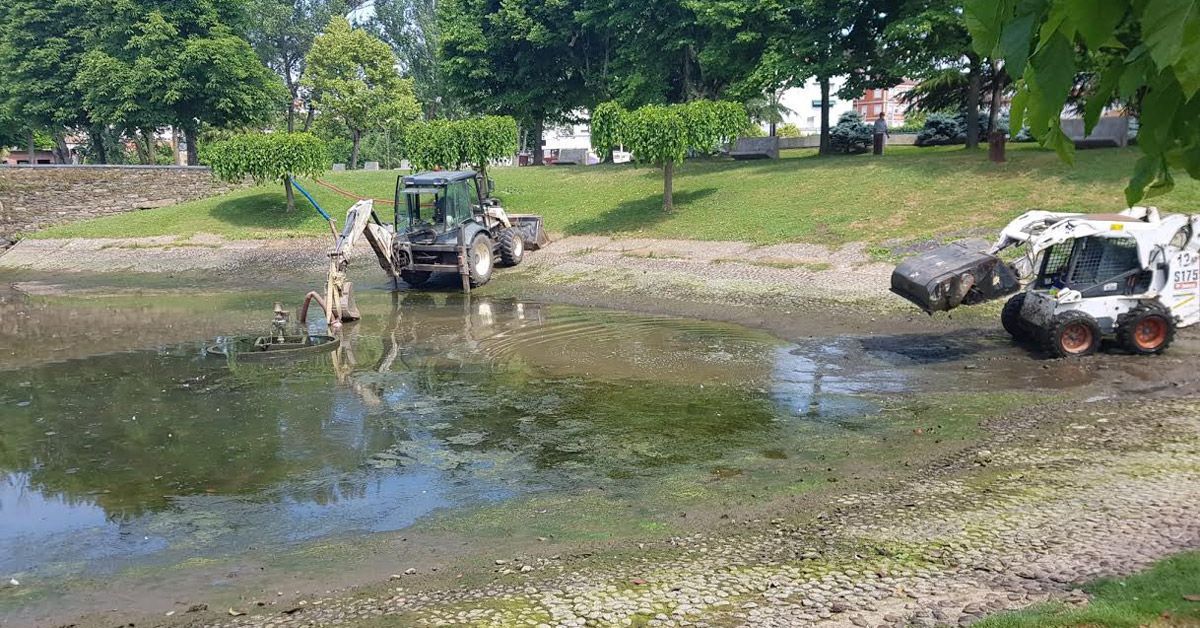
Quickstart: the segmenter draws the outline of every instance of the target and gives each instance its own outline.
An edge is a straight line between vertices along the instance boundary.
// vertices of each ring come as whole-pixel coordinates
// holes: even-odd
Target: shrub
[[[741,134],[742,137],[756,138],[767,137],[767,132],[762,127],[757,124],[748,124]]]
[[[962,126],[956,117],[943,114],[934,114],[928,115],[924,127],[918,134],[915,142],[916,146],[931,146],[961,144],[965,143],[965,134]]]
[[[282,133],[254,133],[238,135],[225,140],[207,144],[201,152],[201,159],[210,166],[215,176],[226,181],[239,182],[249,177],[259,184],[271,182],[284,184],[289,211],[295,210],[291,181],[294,176],[313,178],[319,177],[331,168],[331,158],[324,142],[310,133]]]
[[[799,128],[794,123],[785,123],[777,128],[776,135],[781,138],[798,138],[803,136],[803,135]]]
[[[830,131],[830,146],[832,151],[850,154],[867,152],[873,143],[873,136],[872,129],[862,121],[861,115],[854,111],[848,111],[839,118],[838,122]]]

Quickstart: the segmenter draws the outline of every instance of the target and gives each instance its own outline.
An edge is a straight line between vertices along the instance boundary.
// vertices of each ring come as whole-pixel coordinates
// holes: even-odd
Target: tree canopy
[[[239,182],[249,177],[259,184],[268,183],[282,183],[285,187],[288,211],[294,211],[294,196],[291,189],[291,181],[294,176],[316,178],[327,172],[331,166],[331,160],[326,145],[311,133],[295,133],[248,133],[210,144],[203,150],[204,161],[211,166],[214,175],[226,181]]]
[[[350,131],[353,144],[350,160],[351,169],[356,168],[362,136],[367,130],[387,128],[396,123],[416,120],[421,112],[414,96],[411,79],[404,79],[396,72],[394,56],[387,45],[363,29],[354,29],[343,17],[334,17],[325,30],[314,42],[307,59],[308,72],[304,82],[312,90],[318,108],[324,113],[338,118]]]
[[[404,131],[403,152],[414,170],[457,169],[469,164],[485,176],[490,162],[513,156],[517,149],[518,130],[515,120],[506,116],[488,116],[456,120],[435,120],[409,125]]]
[[[248,35],[252,45],[264,63],[281,77],[288,91],[289,100],[286,104],[288,132],[295,129],[296,103],[302,99],[303,80],[306,68],[306,57],[317,35],[333,16],[344,14],[348,4],[343,0],[249,0],[249,9],[256,18],[249,28]],[[307,107],[309,114],[304,123],[304,129],[308,130],[311,125],[314,109],[310,99]]]

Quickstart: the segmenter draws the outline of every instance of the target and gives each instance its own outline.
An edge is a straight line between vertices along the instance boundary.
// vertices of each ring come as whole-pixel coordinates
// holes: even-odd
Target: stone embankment
[[[53,166],[15,167],[0,167],[0,251],[17,235],[68,222],[131,211],[162,207],[224,193],[236,187],[216,180],[207,167],[139,166]]]

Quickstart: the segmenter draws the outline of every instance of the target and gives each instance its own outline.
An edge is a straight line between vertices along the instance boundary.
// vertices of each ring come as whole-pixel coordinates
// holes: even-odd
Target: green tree
[[[437,16],[437,0],[374,0],[375,15],[373,24],[384,40],[392,47],[404,75],[413,79],[416,98],[421,103],[426,120],[441,117],[455,117],[459,109],[447,88],[441,65],[441,44],[442,38]]]
[[[486,177],[490,162],[512,156],[517,148],[518,130],[515,120],[506,116],[485,116],[487,117],[455,120],[434,120],[410,125],[405,129],[403,147],[405,158],[409,160],[414,170],[431,170],[436,168],[459,169],[468,164]]]
[[[673,211],[673,182],[675,165],[683,161],[689,150],[708,153],[718,145],[736,137],[748,122],[743,105],[728,102],[694,101],[683,105],[646,105],[626,115],[620,134],[638,161],[656,164],[663,168],[664,180],[663,209],[667,212]]]
[[[1018,78],[1011,110],[1010,128],[1019,129],[1024,123],[1043,146],[1053,147],[1064,161],[1073,161],[1074,142],[1061,131],[1060,115],[1071,96],[1081,64],[1078,53],[1101,53],[1108,60],[1088,86],[1088,93],[1080,99],[1087,133],[1092,130],[1106,107],[1116,98],[1132,103],[1139,113],[1138,145],[1143,154],[1136,166],[1125,196],[1129,205],[1173,189],[1173,169],[1181,169],[1194,178],[1200,178],[1200,55],[1200,4],[1195,0],[1107,0],[1101,4],[1061,0],[1022,3],[968,0],[964,10],[976,51],[983,54],[994,51],[1003,58],[1010,75]]]
[[[571,44],[582,36],[572,2],[544,2],[529,0],[443,0],[438,6],[438,22],[441,33],[442,69],[448,91],[467,109],[476,113],[512,116],[533,133],[533,163],[543,164],[542,138],[547,125],[574,122],[576,110],[590,100],[579,50]]]
[[[74,84],[82,93],[84,102],[95,108],[92,120],[102,125],[131,123],[151,132],[150,127],[169,124],[182,130],[187,144],[189,165],[197,165],[200,125],[225,128],[265,124],[284,96],[282,82],[263,65],[239,29],[244,22],[243,5],[239,0],[177,0],[169,3],[146,0],[125,0],[111,3],[96,2],[88,12],[98,27],[89,35],[89,49],[81,66],[87,72]]]
[[[331,20],[322,34],[316,38],[307,58],[308,73],[304,81],[313,91],[317,107],[321,113],[338,117],[350,131],[352,144],[349,168],[356,169],[363,132],[387,128],[398,122],[417,120],[420,114],[420,108],[414,96],[411,79],[404,79],[396,72],[394,55],[386,44],[365,30],[352,28],[344,18],[336,17]]]
[[[777,126],[783,123],[786,116],[795,113],[790,109],[781,103],[782,90],[774,89],[746,101],[746,107],[751,119],[760,124],[766,122],[769,126],[768,136],[776,136]]]
[[[598,100],[612,98],[628,107],[665,102],[676,103],[709,98],[749,99],[761,90],[746,87],[746,78],[757,64],[767,41],[768,16],[775,3],[755,0],[648,0],[640,3],[617,0],[597,0],[581,4],[575,14],[580,31],[575,34],[576,48],[590,48],[590,53],[581,64],[590,90],[599,95]]]
[[[314,111],[311,100],[303,98],[303,80],[306,68],[306,57],[317,35],[333,16],[345,14],[348,5],[343,0],[250,0],[249,9],[256,18],[248,32],[251,44],[264,63],[281,77],[290,97],[287,106],[287,131],[295,131],[296,103],[302,99],[307,101],[307,114],[303,127],[306,132],[311,127]]]
[[[781,0],[770,16],[772,36],[752,80],[764,91],[816,80],[821,91],[820,154],[831,154],[829,110],[832,78],[840,76],[847,78],[839,93],[842,98],[856,98],[865,88],[889,86],[896,83],[895,67],[879,41],[888,23],[896,14],[900,0]]]
[[[86,39],[94,24],[89,8],[92,3],[88,0],[5,0],[0,6],[0,103],[20,125],[28,145],[35,129],[43,128],[51,130],[60,159],[66,154],[65,136],[67,129],[86,125],[87,117],[74,81],[79,60],[86,50]]]
[[[981,99],[983,93],[991,93],[989,128],[995,126],[1003,93],[1010,85],[993,54],[976,52],[966,25],[961,0],[907,0],[901,4],[895,17],[885,28],[881,42],[888,52],[896,74],[919,80],[919,87],[914,106],[930,112],[945,109],[961,110],[965,113],[968,149],[977,147],[979,138]]]
[[[612,100],[601,104],[592,112],[590,124],[590,141],[593,148],[604,162],[610,162],[614,148],[623,144],[621,132],[625,117],[629,114],[621,105]]]
[[[214,175],[225,181],[240,182],[249,177],[259,184],[270,183],[282,183],[285,190],[288,212],[294,211],[295,203],[292,182],[293,177],[317,178],[330,170],[332,161],[324,142],[309,132],[293,133],[254,133],[237,135],[229,139],[208,144],[203,151],[204,161],[211,167]]]

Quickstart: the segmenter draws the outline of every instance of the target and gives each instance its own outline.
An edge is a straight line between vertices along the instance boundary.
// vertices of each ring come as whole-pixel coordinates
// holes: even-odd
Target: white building
[[[781,104],[793,112],[784,117],[784,124],[789,123],[796,125],[804,133],[816,133],[820,131],[821,109],[821,91],[818,82],[814,79],[801,86],[786,89],[781,96]],[[839,98],[836,94],[844,83],[844,78],[832,78],[830,86],[830,102],[829,123],[832,127],[843,113],[854,109],[853,101]]]

